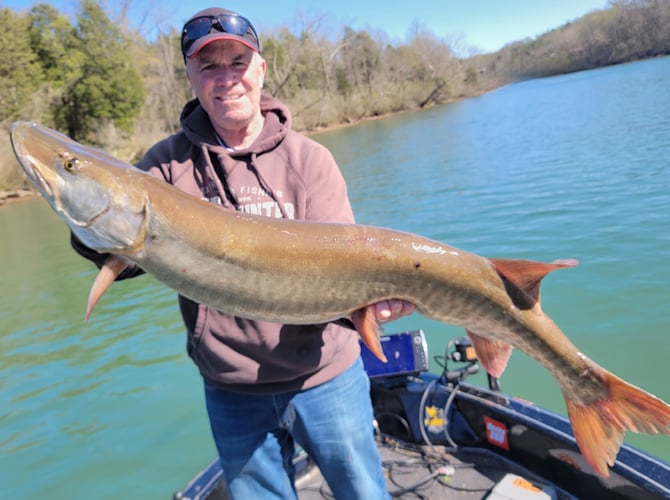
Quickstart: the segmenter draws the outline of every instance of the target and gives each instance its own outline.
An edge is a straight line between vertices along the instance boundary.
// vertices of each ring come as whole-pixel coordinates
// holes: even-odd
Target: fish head
[[[131,170],[134,176],[141,173],[132,166],[115,158],[100,150],[79,144],[61,133],[31,122],[16,122],[11,125],[10,134],[11,143],[16,156],[27,176],[55,211],[86,246],[102,252],[124,253],[141,245],[145,236],[146,215],[148,202],[142,190],[135,190]]]

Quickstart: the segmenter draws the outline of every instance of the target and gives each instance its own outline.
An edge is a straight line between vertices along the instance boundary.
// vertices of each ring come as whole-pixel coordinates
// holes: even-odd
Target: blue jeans
[[[389,499],[379,453],[374,440],[372,407],[369,394],[369,381],[359,357],[351,368],[324,384],[304,391],[270,395],[241,394],[222,390],[205,383],[206,402],[212,430],[223,468],[224,476],[233,499],[295,499],[294,472],[291,460],[294,452],[294,439],[315,460],[336,499],[359,500]]]

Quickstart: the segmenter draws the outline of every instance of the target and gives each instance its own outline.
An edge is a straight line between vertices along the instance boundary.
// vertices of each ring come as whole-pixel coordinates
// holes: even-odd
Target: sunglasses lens
[[[248,23],[244,19],[239,16],[221,16],[217,18],[221,26],[225,32],[237,35],[243,35],[247,33]]]
[[[208,17],[201,17],[193,20],[187,24],[184,28],[184,32],[185,42],[193,41],[206,35],[209,33],[212,27],[212,20]]]

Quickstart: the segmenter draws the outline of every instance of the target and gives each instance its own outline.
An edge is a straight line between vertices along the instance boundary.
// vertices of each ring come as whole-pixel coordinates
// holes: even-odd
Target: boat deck
[[[545,485],[528,471],[497,455],[482,449],[460,449],[453,452],[442,446],[419,446],[387,438],[379,445],[389,492],[393,498],[408,499],[414,498],[435,500],[444,499],[465,500],[507,498],[521,498],[520,496],[512,496],[507,484],[512,479],[524,486],[522,493],[529,495],[522,498],[543,498],[568,499],[575,498],[564,492],[558,491],[552,486]],[[327,485],[316,467],[309,467],[296,481],[299,500],[318,500],[334,498]],[[507,474],[514,474],[513,478]]]
[[[393,498],[438,500],[442,499],[469,500],[487,499],[494,500],[524,499],[529,500],[570,500],[574,497],[543,482],[527,470],[487,450],[461,448],[453,452],[442,446],[421,446],[396,440],[392,438],[383,438],[379,443],[389,493]],[[298,475],[296,485],[299,500],[321,500],[335,498],[314,463],[308,463]],[[224,481],[218,480],[215,488],[206,495],[196,495],[194,498],[212,500],[229,500]],[[176,495],[176,499],[193,498]]]

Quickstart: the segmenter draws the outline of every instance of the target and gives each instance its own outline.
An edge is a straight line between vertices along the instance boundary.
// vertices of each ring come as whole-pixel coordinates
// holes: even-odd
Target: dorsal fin
[[[491,261],[499,273],[510,282],[522,290],[535,302],[539,302],[540,292],[540,283],[545,276],[554,270],[567,267],[573,267],[577,265],[578,261],[574,259],[564,259],[556,260],[551,263],[547,263],[525,260],[504,259],[494,258]]]

